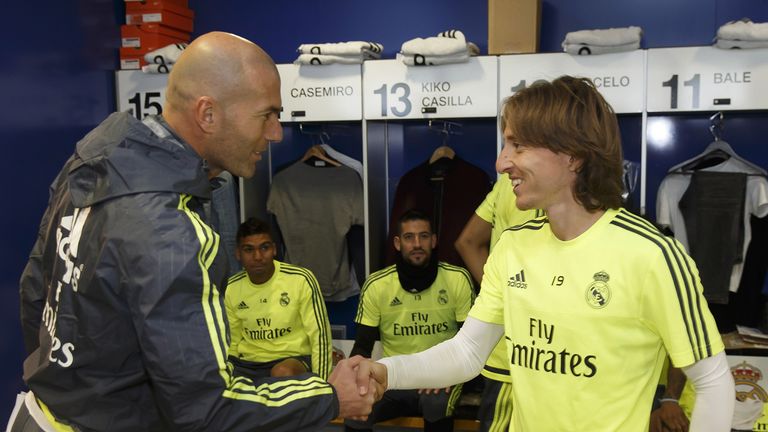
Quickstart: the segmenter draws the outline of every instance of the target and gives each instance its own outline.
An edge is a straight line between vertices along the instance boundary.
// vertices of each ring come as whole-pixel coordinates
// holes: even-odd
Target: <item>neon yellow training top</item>
[[[332,367],[332,349],[330,325],[323,297],[315,277],[310,270],[275,260],[275,273],[265,284],[253,284],[244,270],[230,277],[225,296],[225,301],[231,336],[229,355],[253,362],[266,362],[288,357],[311,355],[312,371],[326,380]]]
[[[485,266],[481,293],[469,315],[481,320],[504,325],[511,373],[515,409],[512,415],[512,430],[637,431],[647,432],[652,401],[667,352],[675,366],[684,367],[723,351],[724,347],[713,318],[705,302],[696,265],[676,240],[663,235],[645,220],[622,209],[607,211],[593,226],[572,241],[561,241],[554,236],[545,217],[534,219],[504,232]]]
[[[490,250],[492,251],[503,231],[510,227],[520,224],[543,214],[542,210],[521,210],[516,207],[516,198],[508,174],[504,173],[496,182],[493,188],[475,212],[480,218],[492,225],[490,244]],[[505,344],[502,339],[494,349],[481,373],[485,377],[498,381],[511,382]]]
[[[437,277],[430,287],[418,293],[411,293],[402,288],[395,265],[389,266],[370,275],[362,287],[360,301],[355,320],[359,324],[379,328],[384,357],[420,352],[454,336],[458,331],[457,323],[465,320],[474,299],[471,277],[466,269],[439,261]]]

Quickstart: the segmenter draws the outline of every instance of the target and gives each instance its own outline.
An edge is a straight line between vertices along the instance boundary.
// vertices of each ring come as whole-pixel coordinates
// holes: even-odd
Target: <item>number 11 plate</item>
[[[699,47],[648,49],[648,89],[647,110],[651,112],[680,111],[747,110],[768,108],[768,48],[759,49],[725,50],[707,46]]]

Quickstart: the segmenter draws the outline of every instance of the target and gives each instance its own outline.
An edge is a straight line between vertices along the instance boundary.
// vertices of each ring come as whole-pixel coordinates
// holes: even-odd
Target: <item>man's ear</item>
[[[239,246],[235,248],[235,256],[238,262],[241,262],[241,255]]]
[[[580,172],[583,164],[583,159],[574,157],[575,156],[570,156],[569,163],[569,167],[570,171],[577,173]]]
[[[394,245],[395,249],[399,252],[401,251],[401,240],[399,236],[395,236],[394,239]]]
[[[433,250],[437,245],[437,236],[434,232],[431,236],[431,246]]]
[[[218,124],[219,119],[216,110],[216,103],[214,99],[208,96],[200,96],[195,103],[195,121],[200,129],[204,132],[209,134],[213,132]]]

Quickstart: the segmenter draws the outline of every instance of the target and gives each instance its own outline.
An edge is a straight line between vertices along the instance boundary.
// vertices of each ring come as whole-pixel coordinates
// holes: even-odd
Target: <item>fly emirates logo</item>
[[[60,298],[64,287],[70,288],[74,294],[78,291],[78,282],[83,269],[82,263],[79,267],[75,265],[78,254],[78,248],[83,227],[90,212],[90,207],[79,209],[75,209],[72,215],[61,218],[60,224],[56,232],[56,252],[63,265],[63,272],[58,271],[58,279],[51,282],[57,284],[53,298],[49,295],[43,310],[42,322],[51,339],[50,352],[48,356],[50,361],[66,368],[73,364],[75,347],[71,342],[62,341],[56,334],[56,325]]]
[[[555,324],[548,324],[540,319],[530,317],[529,322],[529,335],[531,339],[530,345],[519,344],[515,341],[510,341],[510,360],[512,365],[534,370],[579,377],[591,378],[597,374],[598,370],[595,355],[589,354],[572,352],[565,348],[560,349],[552,347],[555,336]]]
[[[446,332],[450,329],[449,325],[447,321],[438,322],[434,323],[430,323],[429,317],[429,313],[413,312],[410,317],[412,322],[406,324],[394,323],[393,328],[393,334],[396,336],[410,336],[431,335]]]
[[[271,328],[271,323],[272,319],[267,317],[253,319],[253,322],[257,328],[243,328],[243,335],[253,340],[273,340],[289,334],[292,332],[292,327],[278,328]]]

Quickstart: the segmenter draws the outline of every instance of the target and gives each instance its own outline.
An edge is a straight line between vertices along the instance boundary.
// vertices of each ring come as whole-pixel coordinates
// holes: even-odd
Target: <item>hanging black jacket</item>
[[[115,113],[82,139],[51,187],[51,194],[35,245],[21,280],[21,313],[25,344],[30,354],[24,363],[24,379],[44,409],[48,408],[58,421],[84,431],[284,431],[317,430],[338,414],[338,402],[332,386],[308,373],[291,380],[269,379],[256,386],[248,379],[233,377],[227,359],[229,336],[223,301],[227,267],[219,236],[209,225],[210,186],[204,161],[187,145],[168,132],[157,119],[148,121],[167,133],[161,137],[127,113]]]

